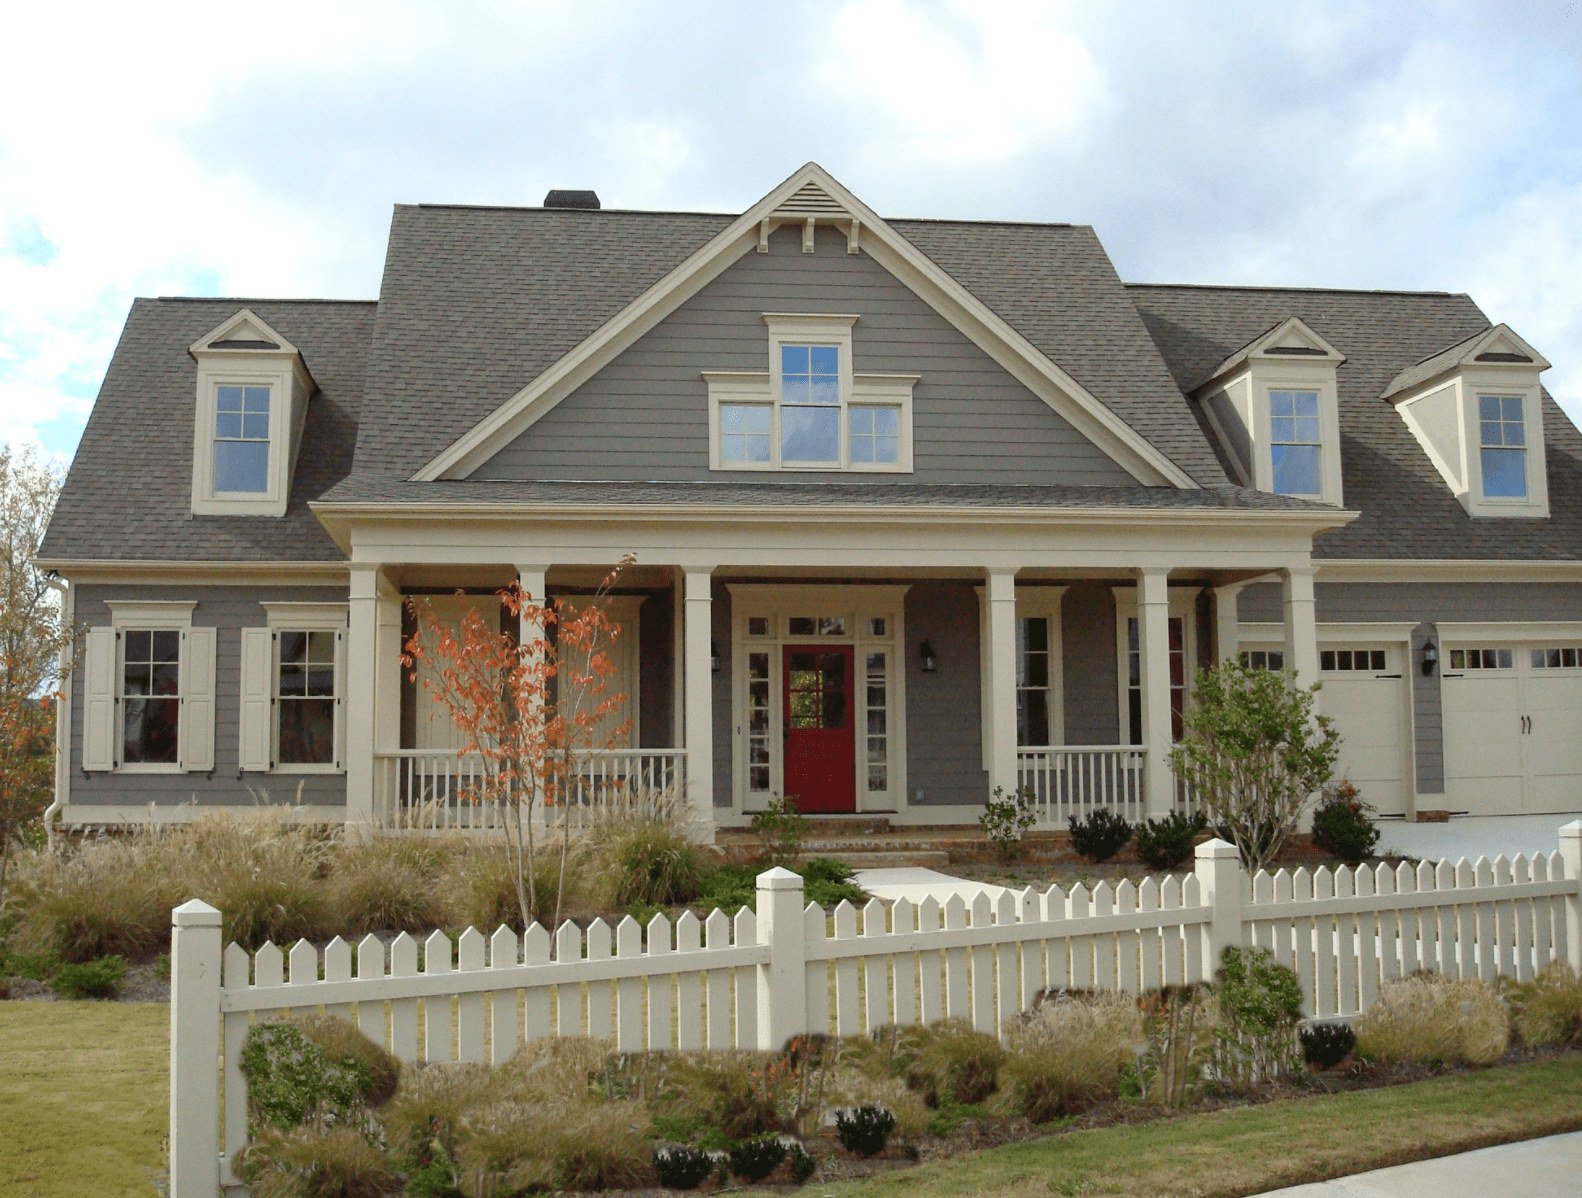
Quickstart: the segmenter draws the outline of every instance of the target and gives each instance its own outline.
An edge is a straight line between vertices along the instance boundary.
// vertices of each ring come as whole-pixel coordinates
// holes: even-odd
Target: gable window
[[[1484,496],[1491,498],[1514,498],[1523,499],[1527,498],[1526,444],[1522,397],[1518,396],[1479,395],[1480,455]]]
[[[172,629],[127,629],[122,633],[123,655],[121,701],[123,715],[122,738],[122,761],[128,764],[177,764],[179,760],[181,703],[180,631]]]
[[[910,472],[912,468],[912,389],[919,379],[916,375],[862,374],[854,373],[852,329],[857,316],[771,313],[763,316],[768,327],[769,371],[704,371],[709,394],[711,468],[718,470]]]
[[[1318,392],[1305,390],[1274,390],[1269,392],[1270,410],[1272,489],[1277,495],[1316,496],[1322,493],[1322,440],[1320,428]]]
[[[222,385],[216,387],[214,459],[214,490],[218,493],[242,493],[259,494],[267,492],[270,442],[270,411],[271,387],[264,385]]]

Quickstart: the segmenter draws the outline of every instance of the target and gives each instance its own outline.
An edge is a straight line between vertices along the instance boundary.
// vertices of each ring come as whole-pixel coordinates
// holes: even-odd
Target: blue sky
[[[1466,290],[1494,320],[1508,322],[1556,363],[1544,380],[1575,419],[1582,419],[1582,3],[1045,4],[832,0],[826,3],[298,3],[276,0],[262,21],[255,9],[199,4],[13,6],[0,77],[0,434],[70,456],[134,295],[376,296],[391,204],[427,201],[538,204],[549,187],[596,187],[607,206],[741,211],[808,158],[820,161],[882,214],[1091,222],[1127,280]]]

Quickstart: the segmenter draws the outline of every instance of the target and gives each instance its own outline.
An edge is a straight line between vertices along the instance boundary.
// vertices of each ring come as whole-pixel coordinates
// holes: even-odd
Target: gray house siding
[[[1429,636],[1438,641],[1438,622],[1582,621],[1582,585],[1561,583],[1320,583],[1315,587],[1316,617],[1320,623],[1419,621],[1412,637],[1412,667],[1419,663],[1422,648]],[[1444,794],[1444,754],[1439,671],[1424,677],[1420,669],[1412,668],[1414,752],[1417,793]],[[1238,615],[1243,622],[1277,622],[1283,619],[1280,588],[1274,584],[1247,588],[1241,592]]]
[[[1088,581],[1074,583],[1062,598],[1063,691],[1065,743],[1072,745],[1106,745],[1119,743],[1118,666],[1114,598],[1109,583]]]
[[[906,645],[902,647],[905,670],[909,801],[912,806],[984,804],[988,796],[987,772],[983,768],[980,683],[979,601],[972,582],[927,580],[916,582],[907,593],[904,608]],[[917,647],[926,638],[936,654],[937,670],[925,674]]]
[[[345,805],[344,774],[250,774],[239,778],[239,717],[241,628],[267,624],[262,602],[347,602],[345,588],[299,587],[264,588],[228,586],[201,587],[88,585],[76,587],[75,617],[88,626],[108,626],[111,614],[105,600],[197,600],[192,616],[193,625],[217,629],[214,771],[176,774],[82,773],[83,704],[83,673],[77,670],[71,681],[70,760],[72,774],[70,804],[75,809],[103,805],[172,805],[192,801],[216,805],[251,805],[267,794],[269,801],[327,805]]]
[[[914,474],[904,475],[840,474],[841,482],[1132,485],[1135,480],[866,254],[849,255],[843,236],[832,229],[818,229],[816,254],[802,254],[799,231],[786,228],[771,237],[769,254],[748,253],[475,472],[478,479],[689,481],[808,478],[807,474],[710,473],[706,370],[767,370],[769,363],[765,311],[856,313],[860,318],[852,331],[856,373],[920,374],[914,393]]]

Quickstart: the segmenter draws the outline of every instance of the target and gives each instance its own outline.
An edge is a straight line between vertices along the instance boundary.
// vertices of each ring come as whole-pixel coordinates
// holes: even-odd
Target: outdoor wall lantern
[[[1438,650],[1433,640],[1429,639],[1425,643],[1422,650],[1422,673],[1426,676],[1431,675],[1438,660]]]
[[[710,645],[711,651],[711,668],[713,672],[720,672],[722,669],[722,659],[718,651],[717,642],[711,639]]]
[[[936,672],[937,667],[937,660],[931,642],[925,638],[920,645],[920,655],[923,672],[928,673]]]

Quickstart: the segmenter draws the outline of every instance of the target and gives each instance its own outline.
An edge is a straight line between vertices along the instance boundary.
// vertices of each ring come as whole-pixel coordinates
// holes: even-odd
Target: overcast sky
[[[1575,419],[1582,418],[1582,2],[1044,4],[836,0],[826,3],[338,3],[72,5],[0,1],[0,437],[37,441],[57,455],[71,455],[134,295],[376,296],[393,202],[539,203],[548,187],[595,187],[606,206],[740,212],[809,158],[821,162],[882,215],[1070,221],[1093,224],[1126,280],[1466,290],[1494,321],[1506,321],[1556,363],[1544,380]]]

